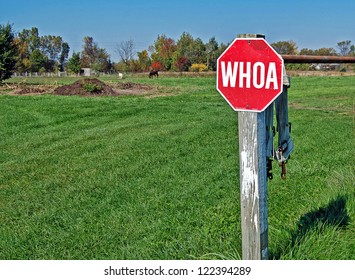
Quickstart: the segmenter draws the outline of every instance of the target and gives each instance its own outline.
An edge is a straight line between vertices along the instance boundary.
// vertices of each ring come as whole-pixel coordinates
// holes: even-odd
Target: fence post
[[[261,112],[240,111],[238,115],[239,147],[240,169],[240,186],[241,208],[242,244],[242,258],[246,260],[255,260],[268,259],[268,218],[267,195],[266,138],[265,111]],[[257,34],[240,34],[237,38],[264,38],[265,36]]]

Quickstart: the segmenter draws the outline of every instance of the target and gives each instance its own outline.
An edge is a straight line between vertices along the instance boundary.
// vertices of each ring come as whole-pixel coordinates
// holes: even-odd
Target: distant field
[[[99,77],[108,84],[128,82],[152,86],[152,91],[144,94],[94,98],[74,96],[36,95],[10,95],[11,87],[19,84],[60,85],[73,83],[77,78],[44,78],[12,79],[0,91],[0,114],[0,259],[239,259],[241,255],[237,116],[215,89],[215,77],[183,77],[175,76],[150,79],[146,76],[132,75],[119,82],[116,76]],[[287,180],[283,181],[279,178],[280,168],[274,163],[274,180],[268,183],[269,227],[269,247],[271,259],[355,259],[355,200],[354,117],[355,77],[293,77],[289,91],[290,118],[295,149],[288,164]]]

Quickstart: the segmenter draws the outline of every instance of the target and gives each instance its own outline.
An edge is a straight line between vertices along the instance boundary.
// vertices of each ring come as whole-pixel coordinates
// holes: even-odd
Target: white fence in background
[[[12,77],[63,77],[72,76],[74,77],[79,75],[73,74],[68,74],[67,70],[63,72],[48,72],[42,73],[36,72],[32,72],[16,73],[18,72],[13,73]],[[89,74],[87,74],[81,73],[80,76],[103,76],[112,75],[116,73],[107,73],[99,72],[101,73],[93,72]],[[120,73],[118,74],[119,78],[122,78],[122,74]]]
[[[13,73],[12,77],[63,77],[68,76],[68,74],[65,70],[65,72],[56,72],[58,73],[50,72],[41,73],[37,72],[31,72],[17,73]]]

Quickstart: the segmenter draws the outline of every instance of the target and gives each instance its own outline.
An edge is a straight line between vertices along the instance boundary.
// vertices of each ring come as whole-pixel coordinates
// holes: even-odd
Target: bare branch
[[[127,65],[129,65],[129,62],[133,59],[134,55],[134,42],[131,38],[130,40],[121,42],[117,45],[116,50],[120,57],[122,62],[126,64]]]

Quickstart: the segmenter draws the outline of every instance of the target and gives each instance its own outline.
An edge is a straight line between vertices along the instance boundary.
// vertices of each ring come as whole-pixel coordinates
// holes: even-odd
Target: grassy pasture
[[[239,259],[241,254],[241,240],[239,194],[237,115],[216,91],[214,77],[163,77],[155,79],[139,76],[129,76],[124,80],[154,86],[154,94],[139,96],[102,97],[94,98],[71,96],[36,95],[26,96],[0,95],[0,259]],[[289,91],[290,117],[295,150],[288,165],[287,181],[279,179],[280,168],[274,163],[274,180],[268,183],[269,225],[269,247],[271,259],[355,259],[355,230],[354,111],[355,77],[294,77]],[[8,83],[45,84],[70,84],[74,78],[33,78],[25,80],[13,79]],[[113,84],[117,82],[116,77],[102,77],[105,82]]]

